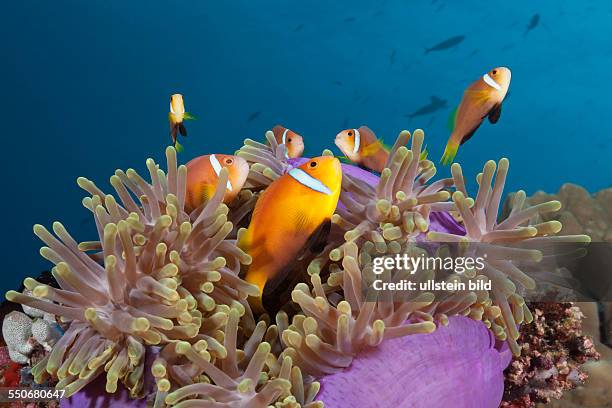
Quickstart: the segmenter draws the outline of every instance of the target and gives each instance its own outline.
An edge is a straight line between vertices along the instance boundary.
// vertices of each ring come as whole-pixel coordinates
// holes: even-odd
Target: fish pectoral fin
[[[320,253],[325,247],[331,228],[331,220],[327,219],[322,222],[315,230],[310,236],[306,242],[303,249],[299,255],[297,259],[303,259],[308,253],[315,254]]]
[[[178,128],[181,135],[185,137],[187,136],[187,132],[186,128],[182,122],[179,125],[178,123]]]
[[[197,118],[197,117],[187,112],[185,112],[184,115],[184,119],[187,120],[196,120]]]
[[[488,116],[489,122],[493,124],[497,123],[499,119],[501,114],[502,105],[501,103],[493,106],[493,107],[489,112],[487,116]]]
[[[470,139],[474,134],[482,122],[480,122],[470,131],[466,133],[466,134],[462,139],[460,143],[460,145],[462,145]]]
[[[363,157],[367,157],[371,156],[375,154],[380,150],[383,149],[383,145],[381,141],[377,140],[375,142],[363,147],[361,151],[361,156]]]

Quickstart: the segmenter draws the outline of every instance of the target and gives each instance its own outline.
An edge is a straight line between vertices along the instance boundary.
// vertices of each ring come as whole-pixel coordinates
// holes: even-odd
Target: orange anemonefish
[[[259,287],[260,294],[259,298],[250,298],[254,311],[263,312],[263,296],[271,294],[285,282],[295,278],[288,275],[292,265],[307,251],[318,252],[323,249],[331,227],[331,218],[336,208],[341,188],[342,174],[339,160],[330,156],[315,157],[300,166],[292,169],[269,185],[257,201],[249,227],[239,235],[238,246],[252,257],[252,262],[246,269],[245,280]]]
[[[170,111],[168,116],[170,125],[170,133],[174,147],[179,152],[183,150],[180,144],[177,140],[178,133],[185,137],[187,136],[187,131],[184,125],[184,120],[195,119],[194,117],[185,111],[183,97],[181,94],[174,94],[170,96]]]
[[[487,116],[490,123],[495,124],[500,119],[502,103],[507,93],[511,79],[511,70],[505,67],[498,67],[491,70],[469,86],[464,93],[459,106],[451,120],[452,131],[441,160],[442,164],[447,165],[452,163],[460,145],[470,139]]]
[[[304,146],[303,137],[291,130],[286,128],[281,125],[276,125],[272,130],[276,141],[279,145],[284,144],[287,149],[287,158],[294,158],[301,157],[304,151]]]
[[[373,131],[366,126],[362,126],[358,129],[348,129],[338,133],[335,139],[335,144],[345,155],[349,159],[358,165],[362,166],[380,173],[384,168],[389,156],[389,152],[382,143],[376,136]]]
[[[248,163],[242,158],[236,156],[220,154],[213,154],[196,157],[187,163],[186,190],[185,208],[188,213],[192,211],[207,201],[214,195],[217,183],[218,175],[223,167],[228,169],[229,175],[223,202],[227,203],[235,198],[242,188],[247,178],[249,171]]]

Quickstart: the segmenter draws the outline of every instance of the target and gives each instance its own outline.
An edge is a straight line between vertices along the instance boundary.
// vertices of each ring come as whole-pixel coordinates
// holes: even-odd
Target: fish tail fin
[[[175,148],[177,153],[182,153],[184,151],[184,147],[177,141],[176,140],[174,146]]]
[[[426,160],[428,156],[429,152],[428,151],[427,145],[426,144],[422,151],[420,155],[419,161],[420,160]]]
[[[261,314],[266,312],[266,311],[263,305],[263,301],[262,296],[249,296],[247,300],[253,312],[257,314]]]
[[[444,151],[443,155],[440,161],[445,166],[449,165],[454,162],[453,161],[457,153],[459,146],[459,144],[452,140],[450,140],[447,144]]]

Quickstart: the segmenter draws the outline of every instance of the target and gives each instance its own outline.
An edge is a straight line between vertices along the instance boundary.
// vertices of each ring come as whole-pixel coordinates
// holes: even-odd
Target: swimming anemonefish
[[[183,97],[181,94],[174,94],[170,96],[170,111],[168,116],[170,125],[170,133],[174,147],[180,152],[182,150],[182,146],[177,142],[177,138],[179,131],[182,136],[187,136],[187,131],[183,122],[189,119],[194,119],[194,117],[185,111]]]
[[[276,141],[279,145],[284,144],[287,149],[287,154],[288,158],[294,158],[301,157],[304,151],[304,146],[303,137],[291,130],[286,128],[281,125],[276,125],[272,130]]]
[[[214,195],[217,183],[219,173],[223,167],[228,169],[229,176],[224,197],[224,202],[227,203],[235,198],[242,188],[247,178],[249,171],[248,163],[243,158],[231,155],[217,154],[196,157],[187,163],[186,191],[185,208],[189,213],[207,201]]]
[[[284,283],[295,278],[287,275],[292,266],[305,251],[319,252],[323,249],[331,226],[331,218],[337,206],[341,187],[342,173],[339,160],[330,156],[315,157],[300,166],[292,169],[269,185],[257,201],[248,229],[241,234],[237,245],[252,257],[252,262],[246,269],[245,280],[259,287],[260,297],[250,299],[255,312],[263,312],[263,297],[272,293]]]
[[[487,116],[491,124],[497,123],[501,114],[501,107],[508,90],[511,79],[511,70],[505,67],[499,67],[491,70],[469,86],[464,93],[459,106],[451,120],[452,132],[446,146],[441,162],[445,165],[452,163],[460,145],[470,139]]]
[[[348,129],[338,133],[335,139],[335,143],[348,159],[357,164],[380,173],[384,168],[389,156],[389,152],[382,143],[376,136],[373,131],[366,126],[362,126],[357,129]]]

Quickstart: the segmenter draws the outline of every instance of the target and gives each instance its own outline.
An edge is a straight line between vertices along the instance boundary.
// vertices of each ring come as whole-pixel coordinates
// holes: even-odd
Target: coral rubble
[[[519,340],[522,350],[521,356],[514,359],[506,371],[506,384],[502,408],[522,408],[535,407],[536,403],[547,403],[553,399],[559,399],[565,390],[572,389],[586,380],[587,376],[579,367],[589,360],[598,359],[599,355],[595,350],[591,339],[581,333],[581,321],[583,316],[579,309],[570,303],[534,303],[529,305],[534,311],[534,322],[521,327]]]

